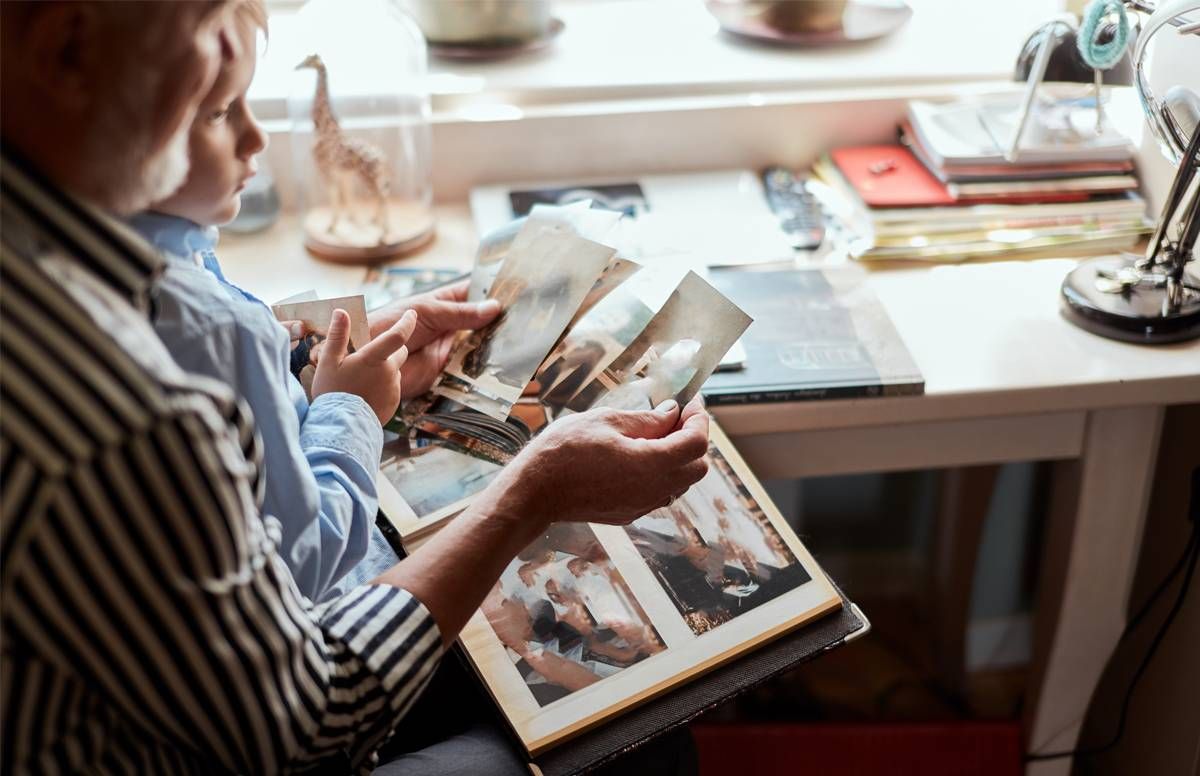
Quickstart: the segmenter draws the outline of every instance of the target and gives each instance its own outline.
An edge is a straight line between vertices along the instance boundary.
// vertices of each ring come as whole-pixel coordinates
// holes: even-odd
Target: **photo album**
[[[565,773],[589,766],[652,735],[635,715],[656,709],[656,729],[685,720],[749,684],[829,647],[866,623],[847,615],[813,638],[792,634],[850,607],[799,540],[719,426],[711,425],[707,475],[673,503],[625,525],[557,524],[515,557],[461,634],[458,644],[517,739],[543,773]],[[380,513],[405,552],[412,552],[470,503],[535,435],[561,417],[593,408],[651,409],[669,398],[687,404],[752,320],[697,273],[680,267],[641,266],[613,247],[622,213],[598,208],[586,201],[564,206],[534,204],[529,215],[484,237],[476,257],[468,298],[500,300],[502,314],[482,330],[460,333],[443,373],[429,394],[407,400],[387,430],[379,481]],[[746,671],[745,681],[718,680],[733,665],[749,665],[770,644],[775,656]],[[567,739],[578,742],[569,756],[553,754]],[[781,650],[794,637],[804,644]]]

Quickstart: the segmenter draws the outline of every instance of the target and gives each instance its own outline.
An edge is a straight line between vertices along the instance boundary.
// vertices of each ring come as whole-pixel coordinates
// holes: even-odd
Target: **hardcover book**
[[[925,380],[885,310],[865,283],[865,271],[853,265],[836,267],[764,271],[716,270],[709,273],[713,285],[756,320],[742,339],[747,355],[743,371],[713,374],[701,390],[709,405],[922,394]]]
[[[674,502],[624,526],[556,523],[512,561],[459,637],[458,648],[480,679],[513,735],[541,773],[550,776],[591,768],[786,668],[866,631],[867,626],[807,551],[722,431],[712,425],[705,477]],[[686,404],[752,319],[694,272],[685,274],[664,300],[654,302],[618,280],[638,270],[603,249],[604,228],[587,209],[536,208],[506,248],[480,253],[503,263],[499,270],[480,262],[479,293],[502,300],[504,310],[495,325],[460,339],[436,391],[407,403],[390,428],[378,482],[382,523],[405,552],[414,551],[470,504],[527,443],[562,416],[593,407],[650,408],[669,397]],[[549,268],[534,257],[583,255],[587,261],[559,261]],[[504,321],[520,321],[520,338],[509,335]]]

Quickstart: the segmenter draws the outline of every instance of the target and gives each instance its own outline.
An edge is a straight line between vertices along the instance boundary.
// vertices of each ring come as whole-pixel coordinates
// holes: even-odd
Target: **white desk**
[[[714,415],[761,477],[797,477],[1039,460],[1071,461],[1047,529],[1036,624],[1034,693],[1027,707],[1027,750],[1038,752],[1072,748],[1092,692],[1122,628],[1142,532],[1164,405],[1200,401],[1200,342],[1153,348],[1124,344],[1094,336],[1067,323],[1057,314],[1058,287],[1073,261],[1037,261],[875,270],[869,279],[926,378],[925,396],[714,408]],[[304,254],[290,218],[265,234],[224,240],[220,251],[228,276],[269,301],[313,287],[325,296],[355,291],[364,270],[320,263]],[[439,208],[439,237],[431,249],[410,260],[411,265],[468,267],[477,241],[465,205]],[[1031,765],[1028,774],[1067,773],[1069,760]]]

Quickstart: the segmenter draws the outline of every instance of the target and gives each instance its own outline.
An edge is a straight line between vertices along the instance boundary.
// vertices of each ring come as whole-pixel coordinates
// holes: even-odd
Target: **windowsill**
[[[787,93],[838,93],[906,87],[938,87],[1010,80],[1017,51],[1029,33],[1062,6],[1057,0],[1011,0],[995,10],[963,0],[908,0],[915,13],[906,25],[886,38],[857,44],[815,48],[784,48],[744,43],[723,34],[701,0],[558,0],[553,10],[565,26],[559,37],[543,50],[496,62],[460,62],[430,58],[429,77],[434,122],[490,120],[520,117],[526,113],[553,114],[569,106],[604,111],[604,107],[683,99],[730,98],[772,101]],[[262,119],[282,130],[287,120],[286,100],[295,63],[304,57],[294,14],[273,14],[271,41],[250,94]]]

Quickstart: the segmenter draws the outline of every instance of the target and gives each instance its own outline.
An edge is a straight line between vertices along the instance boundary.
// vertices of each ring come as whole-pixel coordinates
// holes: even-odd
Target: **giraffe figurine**
[[[319,55],[313,53],[297,66],[297,70],[308,68],[317,71],[317,84],[313,101],[312,114],[316,136],[313,153],[319,175],[330,193],[332,216],[327,232],[332,234],[351,201],[354,180],[358,180],[378,205],[372,222],[379,230],[379,244],[385,243],[389,230],[387,203],[390,183],[386,159],[380,149],[371,144],[345,135],[333,111],[329,96],[327,69]]]

